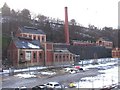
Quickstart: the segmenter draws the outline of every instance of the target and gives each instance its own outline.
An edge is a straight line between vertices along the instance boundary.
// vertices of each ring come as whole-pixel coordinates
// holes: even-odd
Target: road
[[[38,78],[31,78],[27,79],[23,78],[19,78],[14,76],[10,76],[3,78],[2,87],[5,88],[14,88],[22,86],[27,86],[29,88],[33,87],[37,85],[44,84],[50,81],[55,81],[60,82],[60,83],[65,85],[66,86],[71,82],[75,81],[79,81],[80,79],[81,78],[89,76],[94,76],[100,74],[97,69],[92,69],[88,70],[83,72],[84,71],[82,71],[78,73],[72,74],[58,75],[50,77],[42,78],[36,77]]]

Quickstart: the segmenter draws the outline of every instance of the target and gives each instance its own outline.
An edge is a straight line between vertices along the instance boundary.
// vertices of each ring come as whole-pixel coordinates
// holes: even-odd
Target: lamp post
[[[103,78],[103,86],[101,87],[104,87],[104,75]]]
[[[92,90],[94,90],[94,85],[93,76],[92,79]]]
[[[111,76],[111,77],[111,82],[112,86],[114,84],[113,81],[114,83],[113,76]]]

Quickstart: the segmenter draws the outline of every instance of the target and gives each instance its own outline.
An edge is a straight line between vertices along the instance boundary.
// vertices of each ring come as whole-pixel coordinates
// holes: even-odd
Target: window
[[[27,37],[27,35],[25,34],[23,34],[23,37]]]
[[[68,60],[68,56],[67,54],[67,58]]]
[[[59,57],[61,60],[61,55]]]
[[[99,41],[99,45],[103,44],[102,43],[102,41]]]
[[[113,56],[115,56],[115,52],[112,52]]]
[[[44,42],[44,37],[42,37],[42,42]]]
[[[25,59],[29,61],[31,60],[31,51],[26,51],[25,55]]]
[[[20,60],[23,60],[23,53],[21,51],[20,56]]]
[[[36,40],[36,36],[34,36],[33,39]]]
[[[33,58],[36,59],[36,53],[34,51],[33,56]]]
[[[55,58],[57,59],[58,58],[56,54]]]
[[[75,57],[72,58],[75,60]]]
[[[39,58],[42,59],[42,53],[39,53]]]
[[[40,36],[38,36],[38,40],[40,40]]]
[[[33,38],[31,37],[33,36],[29,35],[30,38]]]
[[[20,56],[23,56],[23,53],[20,53]]]
[[[55,84],[54,86],[61,86],[59,84]]]

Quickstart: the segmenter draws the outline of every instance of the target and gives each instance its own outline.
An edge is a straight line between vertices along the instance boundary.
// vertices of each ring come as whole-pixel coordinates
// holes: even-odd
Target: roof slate
[[[44,34],[45,36],[45,33],[40,29],[36,29],[38,28],[24,26],[25,27],[21,27],[20,30],[22,33],[26,33],[35,34]]]
[[[54,48],[54,52],[65,53],[70,53],[70,51],[66,48]]]
[[[14,42],[17,48],[28,49],[40,49],[41,48],[39,40],[25,41],[27,40],[15,40]]]
[[[63,45],[65,44],[61,45],[55,45],[54,43],[54,48],[66,48],[72,53],[76,55],[80,55],[80,59],[93,59],[94,58],[94,54],[96,53],[98,58],[102,58],[111,57],[111,49],[106,49],[105,47],[95,46],[84,46],[70,45]]]

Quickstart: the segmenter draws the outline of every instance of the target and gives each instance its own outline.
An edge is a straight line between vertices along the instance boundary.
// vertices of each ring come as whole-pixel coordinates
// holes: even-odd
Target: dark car
[[[46,85],[40,85],[33,87],[32,90],[47,90],[47,89]]]

